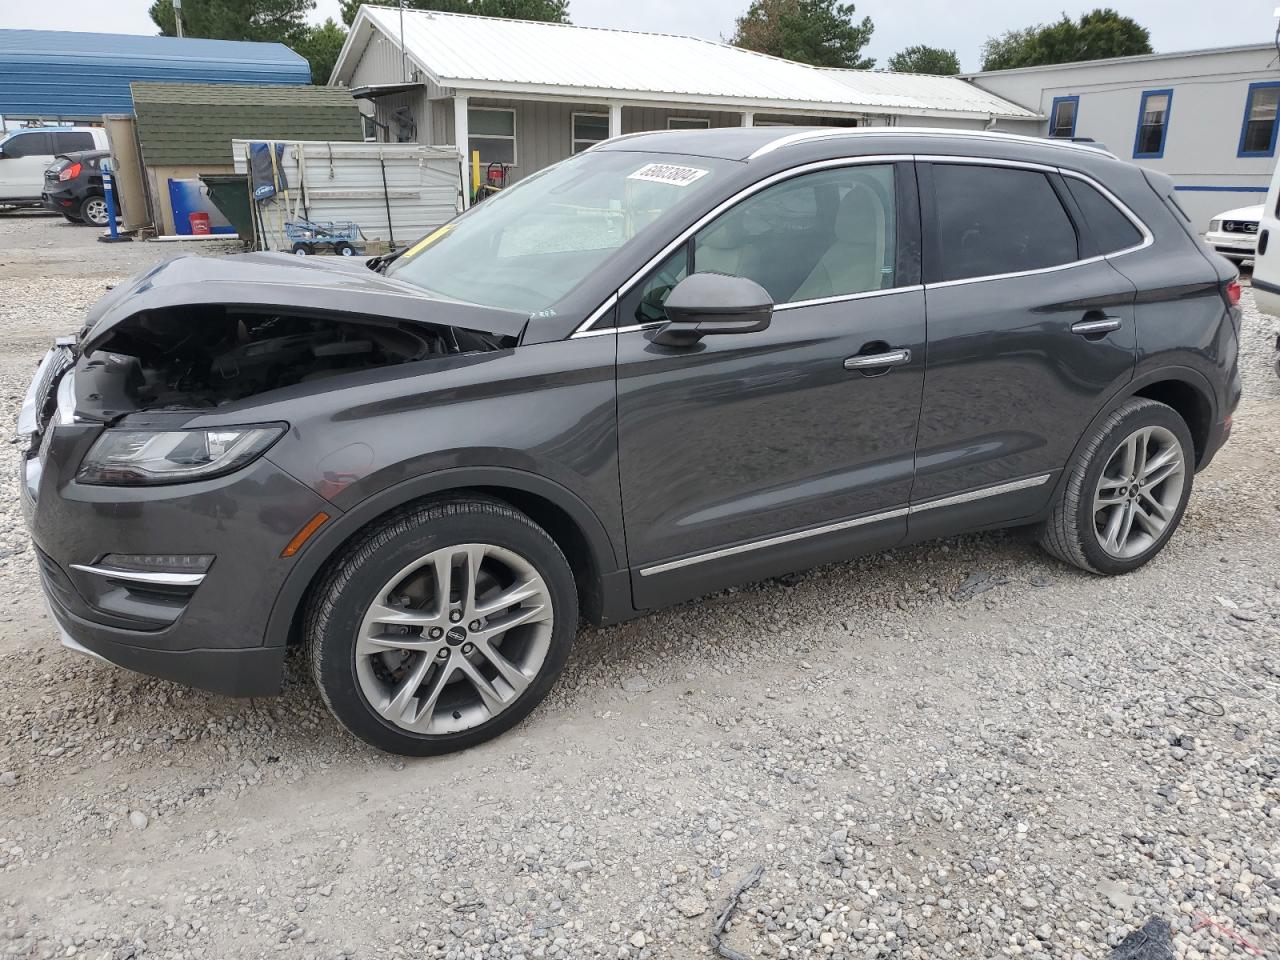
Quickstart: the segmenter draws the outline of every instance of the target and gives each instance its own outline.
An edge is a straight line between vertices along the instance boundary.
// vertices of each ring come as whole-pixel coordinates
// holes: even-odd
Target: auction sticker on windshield
[[[661,163],[649,163],[629,175],[628,179],[663,183],[683,187],[695,182],[710,171],[693,167]]]

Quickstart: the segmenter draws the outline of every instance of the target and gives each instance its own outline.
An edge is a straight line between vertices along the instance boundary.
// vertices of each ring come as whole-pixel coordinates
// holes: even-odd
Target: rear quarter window
[[[1098,190],[1084,181],[1072,176],[1063,177],[1073,198],[1081,210],[1101,254],[1113,253],[1142,243],[1142,234],[1132,221]]]

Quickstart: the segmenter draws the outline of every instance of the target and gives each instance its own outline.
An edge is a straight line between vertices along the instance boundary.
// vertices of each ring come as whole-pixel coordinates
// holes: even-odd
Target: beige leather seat
[[[746,249],[746,236],[740,212],[735,211],[727,215],[709,231],[697,239],[694,261],[696,271],[743,276],[744,260]]]
[[[882,285],[885,248],[885,212],[877,194],[865,185],[856,182],[840,201],[834,224],[835,240],[792,297],[792,301],[810,300],[880,289]]]

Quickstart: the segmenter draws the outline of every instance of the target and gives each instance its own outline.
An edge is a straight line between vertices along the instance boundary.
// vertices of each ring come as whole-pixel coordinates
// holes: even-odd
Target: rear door
[[[1055,168],[960,158],[935,158],[919,165],[925,225],[925,285],[928,315],[928,359],[910,523],[912,539],[1021,518],[1040,510],[1080,436],[1105,399],[1131,377],[1136,359],[1135,287],[1100,255],[1067,180]],[[1136,244],[1145,240],[1135,223],[1126,223]]]
[[[705,593],[718,588],[897,543],[904,537],[924,368],[924,299],[918,280],[919,218],[912,163],[842,161],[842,166],[795,172],[733,205],[673,250],[618,303],[618,429],[623,507],[635,602],[642,608]],[[651,342],[666,293],[685,276],[695,271],[743,275],[765,286],[777,304],[771,326],[757,333],[706,337],[692,348],[665,347]]]
[[[17,200],[39,199],[43,190],[45,169],[55,161],[49,132],[41,130],[18,132],[4,142],[3,156],[0,160],[0,199]]]

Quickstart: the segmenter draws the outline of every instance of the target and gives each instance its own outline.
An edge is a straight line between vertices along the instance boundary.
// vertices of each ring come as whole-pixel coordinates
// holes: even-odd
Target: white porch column
[[[754,127],[754,111],[744,111],[742,114],[742,121],[741,125],[744,127]]]
[[[464,94],[456,94],[453,99],[454,111],[454,134],[455,144],[462,156],[463,180],[463,210],[467,209],[471,204],[472,180],[472,162],[469,149],[468,96]]]
[[[622,104],[617,102],[609,102],[609,130],[608,134],[609,138],[619,137],[622,133]]]

